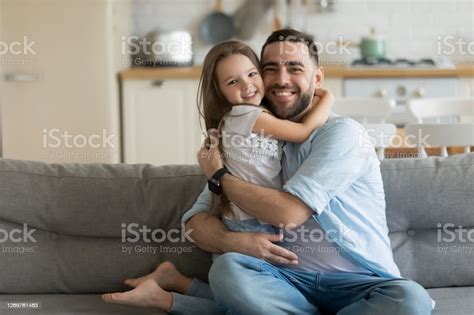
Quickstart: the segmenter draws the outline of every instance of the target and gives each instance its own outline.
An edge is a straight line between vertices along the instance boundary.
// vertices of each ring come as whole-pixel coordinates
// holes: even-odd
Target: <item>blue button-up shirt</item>
[[[313,217],[330,237],[349,257],[355,263],[381,277],[400,277],[400,272],[393,260],[385,214],[385,198],[379,164],[374,148],[364,128],[354,120],[333,114],[322,128],[316,129],[306,141],[300,144],[294,143],[286,143],[283,148],[282,168],[283,190],[299,198],[315,213]],[[206,187],[193,206],[183,217],[183,223],[199,212],[209,211],[212,195]]]

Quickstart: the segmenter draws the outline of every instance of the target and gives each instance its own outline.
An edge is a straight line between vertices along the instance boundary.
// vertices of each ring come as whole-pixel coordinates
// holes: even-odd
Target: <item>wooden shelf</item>
[[[351,77],[364,78],[364,77],[371,78],[378,77],[382,78],[389,77],[400,77],[404,78],[411,77],[474,77],[474,65],[460,65],[452,69],[382,69],[352,68],[350,69],[345,66],[323,65],[325,77],[332,78],[347,78]],[[149,80],[172,79],[199,79],[202,71],[202,65],[197,65],[192,67],[148,68],[142,67],[131,68],[124,70],[119,73],[119,77],[123,80]]]

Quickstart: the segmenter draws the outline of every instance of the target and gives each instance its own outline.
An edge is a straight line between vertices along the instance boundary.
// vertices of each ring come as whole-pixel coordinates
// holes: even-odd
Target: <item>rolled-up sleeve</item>
[[[332,198],[347,190],[353,183],[357,181],[368,167],[375,156],[375,151],[365,130],[361,125],[354,121],[342,118],[338,118],[332,122],[328,122],[311,141],[311,150],[308,156],[292,177],[283,185],[283,190],[299,198],[318,215],[325,210]]]
[[[186,224],[189,219],[195,215],[202,212],[208,212],[210,211],[212,194],[209,190],[207,184],[205,187],[192,207],[192,208],[187,211],[182,217],[182,224]]]

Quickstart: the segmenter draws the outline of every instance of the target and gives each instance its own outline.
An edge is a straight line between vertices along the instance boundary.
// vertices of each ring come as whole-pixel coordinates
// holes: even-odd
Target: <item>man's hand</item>
[[[209,180],[215,173],[215,172],[224,166],[221,155],[221,153],[218,148],[219,140],[217,130],[210,130],[209,137],[205,139],[197,155],[197,159],[200,166],[205,175]]]
[[[274,243],[280,241],[282,236],[277,234],[273,234],[250,232],[235,232],[229,231],[221,220],[208,212],[202,212],[193,216],[186,224],[186,230],[192,230],[190,235],[197,246],[203,250],[214,253],[220,253],[235,252],[263,259],[274,264],[291,264],[295,265],[298,264],[298,258],[296,254]]]
[[[228,233],[228,237],[230,237],[229,243],[232,244],[230,250],[236,252],[259,258],[273,264],[287,265],[289,264],[294,265],[298,265],[298,256],[294,253],[274,243],[282,240],[282,235],[252,232],[236,232],[234,233]]]

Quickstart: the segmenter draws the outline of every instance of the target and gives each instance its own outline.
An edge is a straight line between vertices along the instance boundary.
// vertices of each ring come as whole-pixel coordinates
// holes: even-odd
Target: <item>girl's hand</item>
[[[217,131],[210,131],[209,137],[205,139],[197,155],[197,159],[200,166],[207,178],[210,179],[215,173],[218,170],[224,166],[221,155],[221,153],[218,148],[218,143],[219,139],[218,136]]]
[[[329,100],[331,102],[335,101],[334,100],[334,96],[332,92],[328,90],[320,88],[318,89],[316,89],[315,92],[313,100],[313,104],[316,105],[324,98]]]

